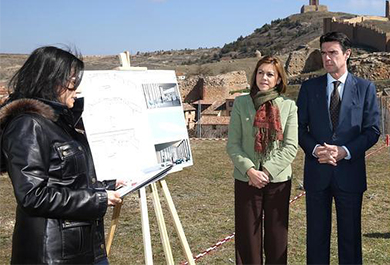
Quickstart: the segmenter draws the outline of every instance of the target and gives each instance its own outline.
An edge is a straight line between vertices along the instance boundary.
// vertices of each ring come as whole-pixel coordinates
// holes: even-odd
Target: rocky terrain
[[[373,80],[390,80],[390,53],[378,53],[374,52],[369,54],[360,55],[352,58],[350,66],[350,70],[358,76],[368,79]]]

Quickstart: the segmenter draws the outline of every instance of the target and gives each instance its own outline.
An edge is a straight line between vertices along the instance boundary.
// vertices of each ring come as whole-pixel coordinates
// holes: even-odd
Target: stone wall
[[[353,23],[360,23],[366,21],[373,21],[371,20],[387,22],[389,18],[377,16],[358,16],[350,19],[343,19],[344,22]]]
[[[182,80],[178,80],[178,83],[182,100],[182,102],[191,103],[198,100],[202,98],[202,95],[204,83],[204,78],[201,76],[192,76]]]
[[[351,41],[355,44],[363,45],[372,47],[380,51],[385,51],[390,52],[390,33],[383,32],[376,28],[371,26],[368,26],[356,23],[354,24],[342,21],[337,21],[333,18],[324,18],[323,29],[325,33],[333,31],[339,31],[345,33],[349,37]]]
[[[386,47],[387,43],[390,39],[390,34],[382,32],[373,27],[370,27],[364,26],[360,24],[356,24],[354,28],[354,37],[353,42],[366,45],[372,47],[373,47],[380,51],[387,51]]]
[[[333,18],[324,18],[323,25],[323,32],[324,34],[332,31],[337,31],[342,32],[347,35],[347,36],[352,42],[354,35],[354,24],[353,24],[346,22],[341,21],[337,21]]]
[[[248,83],[245,71],[236,71],[214,76],[193,76],[179,82],[180,90],[183,102],[191,103],[200,99],[211,102],[217,100],[224,100],[230,96],[230,92],[244,89],[248,87]]]
[[[298,74],[312,72],[318,70],[322,68],[322,61],[320,51],[317,49],[305,49],[291,52],[286,62],[285,68],[288,75],[293,76]]]

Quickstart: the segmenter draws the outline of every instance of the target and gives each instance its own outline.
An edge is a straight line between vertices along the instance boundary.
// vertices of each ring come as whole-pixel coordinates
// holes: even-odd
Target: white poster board
[[[189,140],[184,118],[184,114],[175,72],[164,70],[130,71],[85,71],[80,88],[85,103],[83,115],[83,120],[86,132],[91,149],[97,174],[98,180],[117,179],[127,179],[131,186],[149,179],[151,170],[161,171],[166,166],[173,165],[171,173],[193,164]]]

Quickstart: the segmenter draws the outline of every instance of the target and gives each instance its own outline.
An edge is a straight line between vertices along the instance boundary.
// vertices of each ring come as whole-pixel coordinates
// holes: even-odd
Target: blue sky
[[[309,0],[175,0],[0,0],[0,53],[29,53],[36,48],[43,45],[51,45],[64,44],[77,47],[84,55],[114,55],[127,50],[132,53],[149,51],[206,47],[221,47],[226,43],[236,40],[240,35],[245,36],[250,34],[257,28],[278,18],[282,18],[298,12],[303,4],[308,4]],[[320,4],[327,5],[330,11],[384,16],[385,0],[320,0]]]

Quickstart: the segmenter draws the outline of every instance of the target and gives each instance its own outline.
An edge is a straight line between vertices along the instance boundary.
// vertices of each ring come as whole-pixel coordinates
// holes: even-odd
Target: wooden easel
[[[174,261],[168,235],[163,214],[157,187],[155,182],[150,185],[153,204],[158,224],[160,235],[167,265],[173,265]],[[181,245],[189,265],[194,265],[195,263],[188,243],[174,204],[166,182],[163,178],[162,180],[157,181],[161,188],[168,205],[168,208],[174,222],[175,229],[179,237]],[[153,261],[152,248],[151,243],[147,204],[145,186],[138,191],[140,200],[141,217],[144,248],[145,265],[152,265]],[[106,247],[107,255],[109,255],[114,236],[115,230],[118,224],[122,203],[114,207],[110,226],[106,241]],[[130,53],[126,51],[119,55],[121,66],[116,69],[121,70],[147,70],[147,67],[130,67]]]

